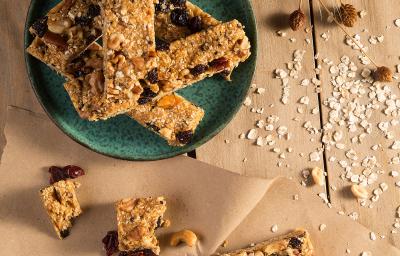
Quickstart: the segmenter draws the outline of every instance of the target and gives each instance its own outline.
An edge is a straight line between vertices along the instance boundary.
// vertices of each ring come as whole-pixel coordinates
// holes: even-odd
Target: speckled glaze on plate
[[[91,122],[80,119],[73,107],[63,87],[64,79],[38,60],[26,53],[25,57],[27,70],[33,88],[41,104],[49,116],[62,131],[77,142],[99,153],[118,158],[129,160],[154,160],[167,158],[188,152],[200,146],[212,138],[230,122],[239,109],[248,91],[255,69],[257,50],[257,42],[256,25],[251,5],[248,0],[195,0],[191,1],[221,21],[228,21],[236,18],[245,25],[247,35],[250,39],[252,46],[252,56],[235,70],[232,77],[233,82],[228,82],[217,76],[202,81],[188,88],[179,91],[179,93],[194,103],[202,107],[206,113],[204,118],[197,130],[192,142],[184,147],[171,147],[164,140],[145,128],[129,117],[122,115],[105,121]],[[57,4],[58,0],[49,1],[37,0],[32,0],[28,11],[25,29],[25,47],[26,49],[33,39],[28,30],[29,26],[38,18],[46,14],[48,10]]]

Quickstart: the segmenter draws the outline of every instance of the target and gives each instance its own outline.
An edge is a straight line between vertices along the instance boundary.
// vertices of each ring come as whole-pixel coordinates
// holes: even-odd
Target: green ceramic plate
[[[193,0],[193,2],[220,20],[227,21],[236,18],[246,26],[246,32],[251,41],[252,47],[252,57],[236,69],[233,74],[233,82],[229,83],[217,76],[200,82],[193,86],[178,92],[191,101],[205,109],[206,114],[191,143],[184,147],[171,147],[165,141],[136,122],[128,117],[123,115],[105,121],[95,122],[90,122],[80,119],[75,111],[63,86],[64,79],[51,70],[44,64],[27,54],[25,55],[27,71],[33,88],[40,102],[52,120],[57,124],[60,129],[77,142],[97,152],[114,157],[130,160],[154,160],[168,158],[191,151],[208,141],[225,127],[232,119],[239,109],[245,97],[251,82],[255,69],[257,46],[256,26],[251,5],[248,0]],[[57,4],[58,0],[49,1],[37,0],[32,0],[28,13],[25,29],[25,49],[32,40],[27,28],[38,18],[46,14],[48,10]]]

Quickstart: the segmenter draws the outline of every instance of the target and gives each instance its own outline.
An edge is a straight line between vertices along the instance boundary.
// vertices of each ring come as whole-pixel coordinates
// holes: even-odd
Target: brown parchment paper
[[[0,171],[0,255],[38,255],[42,256],[59,255],[103,255],[101,239],[108,230],[116,229],[115,216],[113,202],[124,197],[135,197],[163,195],[167,197],[168,205],[167,217],[171,219],[172,227],[159,231],[161,243],[162,255],[211,255],[228,236],[228,249],[237,248],[260,241],[301,226],[310,230],[318,255],[345,255],[344,250],[349,247],[352,255],[358,255],[362,251],[371,251],[375,255],[400,255],[399,251],[384,241],[369,241],[369,230],[346,217],[337,215],[335,210],[329,209],[321,203],[319,198],[287,179],[266,180],[242,177],[232,173],[183,156],[156,162],[131,162],[113,159],[90,151],[74,142],[59,131],[46,116],[10,107],[5,132],[7,143],[1,160]],[[63,241],[57,239],[39,199],[38,190],[49,183],[47,169],[50,165],[66,165],[75,164],[85,168],[87,175],[77,180],[83,184],[78,190],[78,196],[85,213],[77,220],[70,237]],[[167,245],[169,233],[188,227],[200,236],[200,243],[194,248],[181,247],[172,248]],[[272,235],[270,228],[272,224],[278,224],[279,232]],[[322,222],[328,226],[322,233],[317,229]],[[300,200],[296,201],[292,200],[293,194],[299,194]]]

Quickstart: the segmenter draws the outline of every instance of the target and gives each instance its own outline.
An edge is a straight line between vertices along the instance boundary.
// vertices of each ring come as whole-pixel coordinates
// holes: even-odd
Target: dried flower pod
[[[289,18],[289,24],[292,30],[295,31],[299,30],[300,29],[304,26],[306,21],[306,17],[304,13],[303,13],[301,9],[299,9],[291,13],[291,14]]]
[[[372,73],[372,76],[375,81],[382,82],[392,82],[393,80],[393,74],[389,67],[383,66],[379,67]]]
[[[353,5],[349,4],[341,4],[341,6],[339,12],[340,20],[343,24],[344,25],[348,27],[353,27],[355,24],[357,20],[357,11],[355,7]]]

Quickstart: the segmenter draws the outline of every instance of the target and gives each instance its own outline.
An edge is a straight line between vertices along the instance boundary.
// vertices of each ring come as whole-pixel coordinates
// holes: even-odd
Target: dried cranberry
[[[95,41],[97,37],[94,35],[90,34],[87,38],[87,42],[91,43],[91,42]]]
[[[145,250],[134,251],[124,252],[120,252],[119,256],[156,256],[156,255],[152,250],[148,249],[143,249]]]
[[[48,23],[47,25],[48,17],[46,16],[42,18],[33,23],[32,28],[36,33],[38,37],[42,38],[44,36],[48,29]]]
[[[86,16],[82,16],[80,17],[76,17],[75,19],[75,23],[78,25],[83,26],[81,27],[88,26],[92,21],[92,19]]]
[[[138,101],[138,104],[141,105],[145,104],[151,101],[152,99],[153,98],[157,96],[157,94],[153,92],[150,88],[144,88],[144,90],[141,95]]]
[[[217,59],[216,59],[210,62],[209,65],[212,68],[217,71],[222,71],[228,67],[229,65],[229,60],[224,57],[222,57]]]
[[[70,234],[70,228],[66,228],[68,229],[61,230],[60,233],[61,238],[63,239],[69,236]]]
[[[155,11],[158,12],[167,12],[171,9],[169,9],[169,4],[167,0],[159,0],[159,3],[155,5]]]
[[[187,26],[189,18],[189,16],[186,10],[182,9],[174,9],[171,13],[171,22],[176,25],[179,26]]]
[[[50,184],[53,184],[59,181],[68,179],[69,177],[67,173],[60,167],[55,166],[51,166],[48,171],[49,171],[50,175],[51,173],[50,180]]]
[[[231,75],[231,70],[227,69],[223,71],[219,74],[222,76],[225,78],[226,78]]]
[[[176,137],[180,143],[184,144],[188,144],[191,140],[193,136],[193,132],[191,131],[182,131],[184,132],[180,132],[176,134]]]
[[[156,84],[159,80],[158,79],[158,72],[157,68],[155,68],[151,70],[147,73],[146,79],[152,84]]]
[[[190,69],[190,73],[195,76],[197,76],[203,73],[207,70],[208,67],[209,66],[200,64],[194,67],[195,68]]]
[[[170,0],[170,1],[174,6],[179,7],[186,7],[186,0]]]
[[[171,44],[167,42],[160,39],[157,39],[156,37],[156,50],[159,51],[165,51],[169,50],[170,45]]]
[[[96,4],[90,4],[88,10],[88,16],[92,18],[99,16],[101,12],[100,6]]]
[[[106,251],[106,255],[109,256],[110,256],[113,254],[118,252],[118,232],[116,231],[109,231],[106,236],[102,239],[102,243],[104,244],[104,250]]]
[[[81,176],[85,175],[85,171],[80,167],[72,165],[68,165],[63,168],[64,172],[68,174],[69,178],[74,179],[80,176]]]
[[[302,242],[299,238],[295,237],[292,237],[289,241],[289,246],[294,249],[301,249],[302,243]]]
[[[188,27],[192,33],[194,33],[198,32],[202,30],[202,21],[200,17],[199,16],[195,16],[190,19],[188,23]]]

